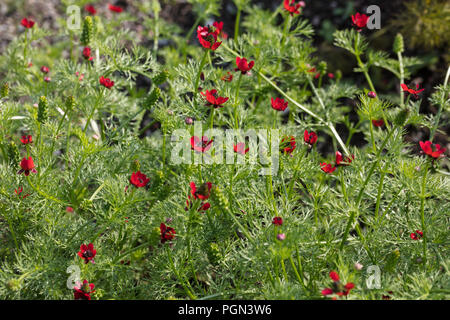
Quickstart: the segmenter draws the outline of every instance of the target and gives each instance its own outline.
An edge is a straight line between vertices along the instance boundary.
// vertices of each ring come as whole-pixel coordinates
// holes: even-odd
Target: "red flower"
[[[95,15],[97,12],[93,5],[87,5],[84,7],[85,11],[86,11],[93,15]]]
[[[68,206],[66,208],[66,212],[71,213],[75,212],[74,211],[74,209],[72,207]]]
[[[329,73],[327,74],[330,79],[333,79],[335,77],[333,73]]]
[[[27,135],[23,136],[22,135],[21,141],[24,145],[29,144],[33,142],[32,140],[32,136],[31,135],[25,136]]]
[[[371,98],[375,98],[376,97],[376,93],[373,91],[371,91],[367,93],[367,96]]]
[[[75,74],[78,78],[79,81],[82,81],[84,77],[84,74],[81,74],[77,71]]]
[[[46,76],[42,79],[46,82],[50,82],[51,80],[51,78],[47,76]]]
[[[203,26],[198,26],[197,31],[197,36],[200,43],[204,48],[213,50],[214,51],[220,46],[222,42],[218,42],[217,40],[218,34],[219,34],[221,30],[214,26],[209,26],[201,27]]]
[[[130,179],[130,183],[134,185],[134,186],[138,188],[140,187],[144,187],[149,183],[150,179],[144,174],[139,171],[135,172],[133,172]]]
[[[174,229],[165,225],[164,223],[161,223],[160,227],[161,239],[161,243],[165,243],[168,240],[173,240],[175,236],[176,233]]]
[[[314,77],[316,79],[318,79],[320,77],[321,73],[319,72],[317,72]]]
[[[419,90],[419,84],[416,85],[416,89],[418,90],[415,90],[408,88],[406,84],[401,84],[401,88],[403,89],[403,92],[408,92],[408,93],[413,95],[416,99],[418,98],[418,94],[426,89],[423,88]]]
[[[235,68],[235,71],[241,71],[241,74],[247,74],[252,69],[254,65],[254,61],[252,61],[249,63],[248,63],[246,58],[244,58],[236,57],[236,62],[237,68]]]
[[[109,89],[114,86],[114,81],[112,81],[108,78],[104,78],[104,76],[101,76],[99,79],[100,84]]]
[[[353,159],[354,159],[354,155],[350,156],[352,157],[346,156],[344,160],[343,154],[338,151],[336,151],[335,155],[336,159],[335,157],[336,166],[343,165],[350,165]]]
[[[321,169],[323,171],[326,173],[333,173],[336,169],[336,167],[331,165],[331,164],[324,163],[320,163]]]
[[[380,127],[384,125],[384,120],[382,119],[377,120],[373,119],[372,122],[372,124],[376,127]]]
[[[210,182],[205,183],[200,186],[198,190],[197,189],[196,185],[194,182],[190,182],[191,195],[192,195],[194,199],[199,199],[204,200],[209,199],[212,186],[212,183]]]
[[[221,80],[229,82],[231,82],[233,78],[233,76],[229,70],[227,73],[227,74],[221,77]]]
[[[208,210],[210,207],[210,203],[206,202],[206,203],[202,201],[200,206],[198,210],[198,212],[200,212]],[[192,206],[193,205],[190,200],[191,198],[192,197],[188,196],[188,200],[186,200],[186,205],[185,209],[186,211],[189,210]]]
[[[23,187],[20,186],[17,190],[16,188],[15,191],[16,195],[20,198],[20,196],[23,191]],[[30,195],[28,194],[26,194],[22,196],[22,199],[24,199]]]
[[[283,100],[284,99],[279,98],[273,99],[275,98],[271,98],[271,104],[272,108],[279,111],[283,111],[287,108],[288,104],[288,102]]]
[[[90,61],[94,60],[93,59],[93,57],[91,57],[91,48],[89,47],[84,47],[83,51],[82,52],[83,57],[87,60]]]
[[[91,296],[90,295],[96,291],[93,290],[95,286],[93,283],[89,284],[88,280],[84,280],[82,285],[79,281],[78,281],[74,287],[74,299],[77,300],[91,300]]]
[[[217,91],[218,90],[214,89],[210,91],[206,90],[206,93],[201,92],[201,94],[205,97],[208,102],[207,106],[213,106],[214,108],[218,108],[223,107],[223,104],[228,101],[229,98],[227,97],[222,97],[218,96]]]
[[[354,284],[350,282],[344,285],[340,284],[340,279],[338,273],[334,271],[331,271],[329,275],[332,280],[333,280],[333,284],[331,288],[326,288],[321,291],[322,295],[326,296],[334,293],[338,295],[339,296],[347,296],[354,287]]]
[[[120,6],[115,6],[111,4],[108,4],[108,6],[109,10],[113,12],[120,13],[123,11],[123,8],[119,7]]]
[[[358,32],[360,32],[362,28],[366,27],[369,18],[367,15],[363,14],[361,14],[357,12],[356,14],[351,16],[353,26],[355,26]]]
[[[434,144],[434,152],[433,149],[433,145],[431,141],[424,141],[426,142],[420,141],[419,144],[425,154],[433,158],[433,159],[437,159],[444,155],[442,155],[446,150],[447,149],[443,148],[438,144]]]
[[[35,173],[37,172],[35,168],[35,166],[32,158],[31,155],[28,159],[25,157],[21,160],[20,165],[21,169],[22,168],[18,173],[20,174],[24,172],[25,174],[25,176],[27,176],[31,173],[29,172]]]
[[[284,7],[290,14],[292,16],[295,14],[300,14],[299,8],[302,7],[302,2],[304,1],[300,1],[300,2],[296,4],[295,2],[297,1],[293,0],[284,0]]]
[[[201,141],[200,138],[196,136],[192,136],[191,139],[190,144],[191,142],[191,149],[200,152],[205,152],[209,150],[211,148],[213,140],[207,140],[209,139],[205,136],[202,136]]]
[[[224,39],[226,39],[228,38],[228,34],[223,31],[223,22],[214,22],[213,25],[216,29],[216,32],[218,36]]]
[[[272,224],[280,226],[283,224],[283,219],[280,217],[274,217],[272,221]]]
[[[33,27],[35,23],[32,19],[23,18],[21,21],[21,25],[28,29]]]
[[[246,148],[245,150],[245,143],[241,142],[240,142],[235,145],[234,146],[234,152],[245,155],[249,150],[249,148]]]
[[[316,143],[318,138],[316,133],[311,131],[310,134],[305,128],[304,135],[304,142],[312,146]]]
[[[95,254],[96,256],[96,251],[92,243],[87,244],[89,245],[82,244],[80,247],[80,251],[78,252],[78,256],[83,259],[84,259],[85,264],[89,263],[90,262],[95,263],[94,260]]]
[[[285,137],[281,140],[280,147],[282,151],[286,154],[290,154],[295,150],[296,146],[296,144],[295,137],[291,136],[289,137]]]
[[[40,69],[40,71],[46,74],[49,72],[49,68],[46,66],[42,66]]]
[[[411,239],[414,240],[418,240],[423,237],[423,232],[419,230],[416,230],[416,231],[410,234]]]

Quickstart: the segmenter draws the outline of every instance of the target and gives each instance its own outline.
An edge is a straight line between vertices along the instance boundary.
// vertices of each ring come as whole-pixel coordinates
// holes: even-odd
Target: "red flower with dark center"
[[[312,146],[316,143],[318,138],[316,133],[311,131],[310,134],[305,128],[304,135],[304,142]]]
[[[401,84],[401,88],[403,89],[403,92],[408,92],[408,93],[413,95],[416,100],[418,98],[419,93],[425,90],[424,88],[420,89],[419,88],[419,84],[416,85],[416,90],[408,88],[409,87],[405,84]]]
[[[84,58],[85,59],[92,62],[93,58],[91,55],[91,48],[89,47],[84,47],[83,52],[82,50],[82,54]]]
[[[92,243],[87,244],[89,245],[82,244],[80,247],[80,251],[78,252],[78,256],[83,259],[84,259],[85,264],[89,263],[90,262],[95,263],[94,260],[95,254],[96,256],[96,251]]]
[[[175,236],[176,233],[174,229],[165,225],[164,223],[161,223],[160,227],[161,239],[161,243],[164,243],[169,240],[173,240]]]
[[[102,75],[99,79],[100,84],[109,89],[114,86],[114,81],[112,81],[108,78],[106,78],[103,76]]]
[[[222,97],[218,96],[217,91],[216,89],[212,89],[211,91],[206,90],[206,93],[201,92],[201,96],[202,94],[206,99],[208,103],[207,105],[209,106],[213,106],[214,108],[218,108],[223,107],[223,104],[228,101],[229,98],[227,97]]]
[[[27,159],[25,156],[22,160],[21,159],[20,166],[22,169],[17,172],[20,174],[24,172],[25,176],[27,176],[31,173],[29,172],[35,173],[37,172],[35,168],[34,162],[31,156]]]
[[[196,136],[192,136],[191,139],[190,144],[191,142],[191,149],[200,152],[204,152],[208,151],[211,147],[213,142],[213,139],[209,140],[208,139],[206,136],[202,136],[201,141],[200,138]]]
[[[300,12],[299,8],[303,6],[302,5],[301,3],[296,3],[296,1],[294,0],[284,0],[284,7],[290,14],[292,16],[295,14],[300,14]],[[301,0],[300,2],[302,2]]]
[[[198,212],[200,212],[208,210],[210,207],[210,203],[206,202],[206,203],[202,201],[198,210]],[[186,200],[186,205],[185,209],[186,211],[190,209],[188,208],[191,208],[193,204],[191,201],[191,197],[192,196],[188,195],[188,200]]]
[[[437,159],[443,156],[442,154],[446,151],[446,149],[441,147],[439,144],[435,144],[433,145],[431,141],[424,141],[426,142],[420,141],[419,144],[425,154],[434,159]],[[433,147],[434,145],[434,149]]]
[[[108,6],[109,10],[113,12],[120,13],[123,11],[123,8],[118,6],[115,6],[111,4],[108,4]]]
[[[280,147],[280,151],[281,149],[283,153],[288,154],[292,154],[296,147],[296,143],[295,138],[294,136],[288,136],[290,137],[285,137],[281,140]]]
[[[210,196],[212,185],[211,181],[203,184],[197,189],[196,185],[194,182],[190,182],[190,192],[194,199],[198,199],[205,200],[209,198]]]
[[[222,42],[218,42],[217,39],[218,35],[220,31],[217,27],[211,26],[198,26],[197,31],[197,36],[200,43],[204,48],[213,50],[214,51],[220,46]]]
[[[40,69],[40,71],[46,74],[49,72],[49,68],[46,66],[42,66]]]
[[[345,165],[346,166],[351,164],[352,160],[354,160],[354,155],[350,156],[346,156],[345,159],[342,154],[338,151],[336,151],[335,155],[336,159],[335,157],[336,166],[343,165]]]
[[[372,122],[373,126],[378,127],[380,127],[384,125],[384,120],[382,119],[377,120],[373,119]]]
[[[274,217],[272,221],[272,224],[280,226],[283,224],[283,219],[280,217]]]
[[[135,172],[133,172],[130,179],[130,183],[134,185],[134,186],[138,188],[140,187],[144,187],[149,183],[150,179],[144,174],[139,171]]]
[[[414,240],[418,240],[422,238],[423,236],[423,232],[419,230],[416,230],[416,231],[410,234],[411,239]]]
[[[362,29],[362,28],[366,27],[369,18],[368,16],[364,14],[360,14],[358,11],[356,14],[351,16],[353,27],[354,25],[359,33]]]
[[[32,141],[32,136],[30,135],[26,136],[25,134],[23,137],[22,135],[21,141],[24,145],[29,144],[30,144],[34,141]]]
[[[21,25],[28,29],[33,27],[35,23],[32,19],[23,18],[21,21]]]
[[[223,31],[223,22],[214,22],[213,25],[216,29],[215,31],[218,36],[224,39],[226,39],[228,38],[228,34]]]
[[[87,4],[89,5],[87,5],[84,7],[85,11],[89,12],[91,15],[95,15],[97,12],[93,5]]]
[[[231,72],[228,71],[227,74],[221,77],[221,80],[229,82],[231,82],[233,78],[233,74],[232,76]]]
[[[324,163],[320,163],[321,169],[323,171],[326,173],[333,173],[336,169],[336,167],[331,165],[331,164]]]
[[[271,104],[272,108],[278,111],[283,111],[287,108],[288,104],[288,102],[283,100],[283,99],[277,97],[275,100],[272,96],[271,100]]]
[[[96,291],[92,290],[96,287],[93,283],[89,284],[88,280],[84,280],[82,285],[79,281],[78,281],[74,287],[74,299],[77,300],[91,300],[91,296],[90,295]]]
[[[245,144],[246,143],[240,142],[235,145],[233,145],[234,147],[234,152],[244,155],[245,154],[249,151],[249,148],[245,148]]]
[[[347,296],[354,287],[354,284],[350,282],[344,285],[340,284],[340,279],[338,273],[334,271],[331,271],[329,275],[332,280],[333,280],[333,284],[331,288],[326,288],[321,291],[322,295],[327,296],[327,295],[336,294],[339,296]]]
[[[241,71],[241,74],[247,74],[252,69],[254,65],[254,61],[251,61],[249,64],[246,58],[244,58],[236,57],[236,62],[237,68],[233,69],[236,71]]]

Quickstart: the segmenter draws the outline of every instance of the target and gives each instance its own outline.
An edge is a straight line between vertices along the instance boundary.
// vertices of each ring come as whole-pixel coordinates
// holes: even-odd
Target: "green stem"
[[[166,250],[168,258],[169,259],[172,270],[176,276],[178,280],[184,289],[185,291],[192,300],[196,300],[197,298],[189,289],[184,282],[185,281],[181,278],[179,273],[178,273],[171,256],[171,254],[169,249],[166,245]]]
[[[400,51],[397,54],[399,63],[400,77],[400,84],[403,84],[404,82],[404,69],[402,55]],[[402,90],[400,86],[400,106],[403,107],[404,105],[404,95]]]
[[[430,141],[433,141],[434,136],[438,126],[444,104],[445,104],[445,89],[447,85],[450,75],[450,65],[447,71],[443,86],[444,86],[444,88],[442,94],[441,102],[439,106],[439,108],[437,114],[435,118],[435,122],[432,129],[431,128],[430,137]]]
[[[238,129],[238,111],[237,113],[239,95],[241,81],[242,79],[242,73],[239,73],[239,76],[236,89],[235,97],[234,112],[235,128]]]
[[[101,89],[99,94],[96,100],[96,102],[93,109],[88,117],[85,127],[83,130],[83,133],[86,133],[87,129],[92,118],[94,114],[98,107],[100,101],[103,95],[103,89]]]
[[[428,236],[426,228],[424,212],[425,197],[427,196],[425,195],[426,189],[426,180],[429,166],[427,162],[424,169],[424,173],[422,181],[421,199],[420,212],[422,229],[423,235],[424,233],[423,242],[423,253],[424,259],[426,262],[427,258],[427,238]]]
[[[209,53],[209,49],[205,49],[205,52],[201,61],[198,72],[196,78],[195,84],[193,90],[194,88],[193,95],[193,99],[195,105],[195,99],[198,93],[198,88],[201,75],[202,71],[207,59],[207,57]]]
[[[241,9],[239,6],[237,9],[237,13],[235,23],[234,41],[237,42],[237,41],[239,34],[239,26],[241,13]]]

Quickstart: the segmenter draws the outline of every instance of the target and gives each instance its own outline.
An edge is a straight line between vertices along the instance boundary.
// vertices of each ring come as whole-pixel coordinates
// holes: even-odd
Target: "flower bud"
[[[399,111],[394,120],[395,125],[401,127],[406,123],[409,113],[409,109],[403,109]]]
[[[39,100],[38,109],[38,114],[37,118],[38,122],[43,123],[48,119],[48,102],[45,96],[41,96]]]
[[[80,40],[81,42],[84,46],[88,46],[92,40],[94,31],[94,28],[92,18],[91,16],[86,16],[84,21],[82,33]]]
[[[6,98],[4,97],[8,96],[9,92],[9,87],[8,83],[4,83],[1,88],[0,93],[1,98]]]
[[[156,76],[152,79],[153,83],[157,86],[162,84],[163,83],[168,79],[168,75],[169,75],[167,70],[164,70],[161,72]]]
[[[395,36],[393,47],[393,51],[396,53],[401,53],[404,51],[404,47],[403,36],[399,33],[397,33],[396,38]]]
[[[284,241],[286,237],[287,236],[283,233],[277,235],[277,239],[280,241]]]
[[[376,98],[376,93],[373,91],[371,91],[367,93],[367,96],[371,98]]]
[[[9,289],[13,291],[19,291],[21,287],[21,281],[18,279],[14,279],[16,278],[9,280],[6,285],[8,288]]]
[[[192,125],[194,121],[191,117],[186,117],[185,119],[185,123],[188,125]]]
[[[66,99],[65,103],[66,107],[66,110],[69,111],[73,110],[75,106],[75,100],[73,96],[68,96]]]
[[[214,199],[218,202],[220,207],[226,210],[228,210],[229,206],[229,202],[227,197],[223,194],[222,190],[217,186],[213,186],[211,194]]]
[[[358,262],[354,264],[354,268],[359,271],[362,270],[363,266],[363,265]]]

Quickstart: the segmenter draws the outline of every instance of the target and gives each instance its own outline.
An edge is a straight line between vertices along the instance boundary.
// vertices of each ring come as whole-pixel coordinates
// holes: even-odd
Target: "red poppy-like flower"
[[[202,136],[201,141],[200,138],[196,136],[192,136],[190,141],[191,145],[191,149],[200,152],[204,152],[208,151],[211,147],[213,142],[213,139],[209,140],[208,139],[206,136]]]
[[[66,208],[66,212],[71,213],[75,212],[74,211],[74,209],[72,207],[68,206]]]
[[[382,119],[378,119],[380,120],[373,119],[372,122],[373,126],[378,127],[380,127],[384,125],[384,120]]]
[[[205,93],[201,92],[201,96],[202,94],[206,99],[208,103],[206,104],[209,106],[213,106],[214,108],[218,108],[223,107],[223,104],[228,101],[229,98],[227,97],[222,97],[218,96],[217,91],[216,89],[212,89],[211,91],[206,90],[206,92]]]
[[[283,220],[282,217],[274,217],[272,221],[272,224],[280,226],[283,224]]]
[[[324,163],[320,163],[321,169],[323,171],[326,173],[333,173],[336,169],[336,167],[331,165],[331,164]]]
[[[197,36],[200,43],[204,48],[213,50],[214,51],[220,46],[222,42],[218,42],[217,39],[218,35],[220,31],[217,27],[213,26],[198,26],[197,31]]]
[[[21,21],[21,25],[28,29],[33,27],[35,23],[32,19],[23,18]]]
[[[90,295],[96,291],[92,290],[96,287],[93,283],[90,283],[86,280],[84,280],[82,285],[79,281],[78,281],[74,287],[74,299],[77,300],[91,300],[91,296]]]
[[[339,296],[347,296],[354,287],[354,284],[350,282],[346,284],[345,285],[341,284],[339,276],[337,272],[333,271],[331,271],[329,275],[332,280],[333,280],[333,284],[331,288],[326,288],[321,291],[322,295],[326,296],[334,293],[338,295]]]
[[[290,14],[292,16],[295,14],[300,14],[300,12],[299,8],[302,7],[302,3],[304,4],[303,0],[298,3],[297,4],[295,0],[284,0],[284,7]]]
[[[342,165],[346,165],[346,166],[351,164],[352,160],[354,160],[354,155],[350,156],[346,156],[344,159],[343,154],[336,150],[335,157],[336,166]]]
[[[47,76],[46,75],[43,79],[44,81],[48,83],[49,82],[51,82],[51,78]]]
[[[246,143],[240,142],[235,145],[233,145],[234,149],[234,152],[245,155],[249,150],[249,148],[245,148],[245,144]]]
[[[100,84],[109,89],[114,86],[114,81],[112,81],[108,78],[106,78],[103,76],[102,75],[99,79]]]
[[[425,88],[419,89],[419,84],[416,85],[416,90],[408,88],[409,87],[405,84],[401,84],[401,88],[403,89],[403,92],[408,92],[408,93],[413,95],[416,99],[418,98],[418,94],[426,89],[423,89]]]
[[[149,183],[150,179],[144,174],[139,171],[135,172],[133,172],[130,179],[130,183],[134,185],[134,186],[138,188],[140,187],[144,187]]]
[[[220,37],[224,39],[226,39],[228,38],[228,34],[227,33],[223,31],[223,22],[214,22],[213,25],[216,29],[216,34]]]
[[[190,192],[194,199],[198,199],[205,200],[209,198],[210,196],[212,185],[212,183],[211,182],[207,182],[203,184],[197,189],[196,185],[194,182],[190,182]]]
[[[108,9],[113,12],[120,13],[123,11],[123,8],[119,6],[115,6],[111,4],[108,4]]]
[[[282,99],[277,97],[275,100],[272,96],[271,100],[271,104],[272,108],[279,111],[283,111],[287,108],[288,104],[288,102]]]
[[[83,52],[82,50],[82,54],[84,58],[85,59],[92,62],[93,58],[91,55],[91,48],[89,47],[84,47]]]
[[[25,134],[23,137],[22,135],[21,141],[24,145],[29,144],[30,144],[34,141],[32,141],[32,136],[30,135],[26,136]]]
[[[161,239],[161,243],[164,243],[169,240],[173,240],[175,236],[176,233],[174,229],[165,225],[164,223],[161,223],[160,227]]]
[[[333,73],[329,73],[327,74],[330,79],[333,79],[335,77]]]
[[[95,15],[97,12],[93,5],[87,4],[89,5],[87,5],[84,7],[85,11],[89,12],[91,15]]]
[[[295,138],[294,136],[290,136],[288,137],[284,137],[281,141],[280,145],[280,149],[286,154],[290,154],[294,151],[296,147],[296,143]]]
[[[317,72],[314,77],[316,79],[318,79],[320,77],[321,73],[319,72]]]
[[[366,27],[369,18],[368,16],[364,14],[360,14],[358,11],[356,14],[351,16],[353,27],[354,25],[359,33],[362,29],[362,28]]]
[[[233,78],[233,76],[229,70],[227,73],[227,74],[221,77],[221,80],[229,82],[231,82]]]
[[[422,238],[423,236],[423,232],[419,230],[416,230],[416,231],[410,234],[411,239],[414,240],[418,240]]]
[[[419,144],[425,154],[433,158],[433,159],[437,159],[441,157],[442,155],[446,150],[446,149],[441,147],[439,144],[435,144],[433,145],[431,141],[424,141],[426,142],[420,141]],[[433,147],[434,145],[434,149]]]
[[[82,244],[80,247],[80,251],[78,252],[78,256],[83,259],[84,259],[85,264],[87,264],[90,262],[95,263],[94,260],[95,254],[96,256],[96,251],[92,243],[87,244],[89,245]]]
[[[24,172],[25,176],[27,176],[31,173],[29,172],[35,173],[37,172],[35,168],[34,162],[31,156],[27,159],[25,156],[22,160],[21,159],[20,166],[22,169],[17,172],[20,174]]]
[[[254,61],[251,61],[249,64],[246,58],[244,58],[236,57],[236,62],[237,68],[233,69],[236,71],[241,71],[241,74],[247,74],[252,69],[254,65]]]
[[[49,68],[46,66],[42,66],[40,69],[40,71],[46,74],[49,72]]]
[[[208,210],[210,207],[210,203],[202,201],[198,210],[198,212],[200,212]],[[188,195],[188,200],[186,200],[186,205],[185,209],[186,211],[190,209],[188,208],[191,208],[193,204],[191,201],[191,197],[192,196]]]
[[[316,133],[311,131],[310,134],[305,128],[304,135],[304,142],[312,146],[316,143],[318,138]]]

